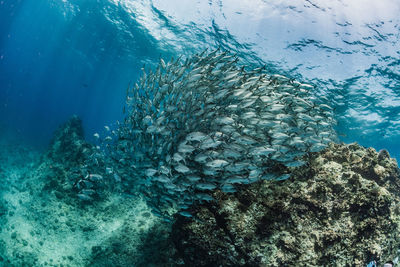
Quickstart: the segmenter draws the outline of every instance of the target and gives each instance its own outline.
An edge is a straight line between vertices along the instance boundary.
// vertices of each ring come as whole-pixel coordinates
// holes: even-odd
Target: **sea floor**
[[[154,255],[157,245],[157,235],[162,227],[159,219],[153,216],[145,202],[138,198],[124,196],[118,193],[112,194],[105,200],[92,205],[74,204],[47,191],[43,191],[46,176],[42,168],[38,168],[43,158],[40,152],[29,148],[17,141],[3,136],[0,141],[0,266],[157,266],[158,257]]]
[[[389,181],[397,175],[397,163],[386,153],[364,148],[354,144],[331,144],[330,149],[313,158],[309,163],[313,171],[311,177],[307,167],[298,170],[290,184],[263,184],[260,192],[258,185],[253,185],[254,192],[243,189],[242,194],[255,197],[252,201],[253,208],[243,211],[245,197],[239,197],[239,193],[229,198],[221,192],[214,192],[213,197],[219,200],[218,209],[205,206],[197,210],[196,220],[187,220],[182,217],[173,227],[154,215],[140,195],[121,188],[129,185],[126,180],[136,177],[112,179],[113,184],[91,201],[82,201],[78,196],[74,181],[81,179],[73,170],[87,170],[84,155],[92,155],[93,146],[84,141],[80,121],[74,118],[59,129],[47,150],[38,151],[14,136],[0,133],[0,267],[38,266],[107,267],[199,265],[202,260],[212,267],[217,261],[222,266],[242,266],[243,259],[237,251],[249,251],[247,262],[252,256],[255,264],[265,257],[264,262],[271,263],[271,256],[277,263],[270,266],[281,266],[283,262],[289,262],[291,267],[301,254],[309,261],[322,262],[326,260],[327,255],[344,266],[350,262],[358,266],[366,265],[372,255],[381,255],[382,261],[394,255],[384,255],[382,251],[397,249],[394,227],[398,225],[398,209],[390,202],[398,200],[398,186]],[[270,226],[260,234],[255,226],[266,224],[265,218],[275,218],[267,221]],[[318,240],[331,240],[332,236],[340,240],[336,243],[324,242],[315,250]],[[106,166],[97,164],[91,171],[95,173]],[[277,240],[286,240],[287,245],[277,247]],[[356,207],[362,202],[365,207],[350,211],[348,207]],[[218,219],[229,224],[217,224]],[[225,260],[232,261],[236,264],[226,264]],[[314,208],[308,209],[304,202]],[[318,266],[309,262],[308,266]]]

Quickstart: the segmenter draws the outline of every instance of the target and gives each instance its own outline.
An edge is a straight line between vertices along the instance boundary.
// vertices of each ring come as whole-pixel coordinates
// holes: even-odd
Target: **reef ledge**
[[[242,187],[234,194],[226,194],[220,191],[213,192],[214,202],[202,204],[193,209],[193,218],[179,217],[173,226],[172,238],[177,250],[177,258],[186,265],[199,266],[364,266],[373,259],[380,264],[395,258],[400,245],[400,179],[399,170],[396,160],[391,158],[386,150],[378,152],[371,148],[365,148],[357,144],[332,144],[323,151],[310,154],[308,164],[293,170],[291,178],[284,181],[264,181]]]

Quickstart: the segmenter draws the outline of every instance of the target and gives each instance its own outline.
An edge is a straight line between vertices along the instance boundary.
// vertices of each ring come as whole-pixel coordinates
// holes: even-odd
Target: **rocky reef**
[[[263,181],[248,186],[242,185],[235,194],[227,194],[217,190],[212,194],[216,201],[200,205],[193,209],[194,218],[179,216],[173,227],[172,237],[180,259],[185,265],[196,266],[364,266],[372,260],[377,260],[379,264],[395,258],[400,245],[400,180],[399,171],[396,161],[390,157],[386,149],[380,152],[354,144],[332,144],[324,151],[310,154],[307,165],[292,170],[292,177],[284,181]]]
[[[111,173],[106,171],[107,165],[103,156],[95,146],[85,141],[81,120],[75,115],[57,130],[47,150],[43,154],[36,153],[29,162],[26,149],[12,148],[13,153],[7,150],[0,150],[0,158],[9,159],[10,163],[3,161],[0,170],[0,177],[4,182],[0,187],[0,266],[75,266],[162,266],[169,261],[169,244],[168,234],[171,228],[160,219],[152,215],[151,210],[140,197],[128,196],[119,189],[121,181],[116,181]],[[95,193],[87,194],[90,200],[78,197],[82,190]],[[104,177],[100,180],[90,180],[90,173]],[[84,179],[80,189],[77,184]],[[82,188],[86,183],[90,188]]]
[[[96,199],[105,198],[108,190],[103,190],[110,186],[110,177],[107,177],[105,169],[105,163],[103,155],[95,146],[85,141],[82,121],[77,116],[73,116],[56,130],[48,148],[42,156],[41,163],[36,171],[47,175],[43,188],[44,192],[55,194],[59,199],[63,198],[67,201],[71,200],[74,201],[80,197],[87,201]],[[90,174],[100,175],[101,179],[91,180],[88,178]],[[86,192],[86,195],[82,194],[82,190]]]
[[[155,216],[143,197],[128,193],[123,176],[117,181],[108,169],[117,169],[97,147],[85,141],[80,118],[73,117],[58,129],[48,149],[39,158],[36,153],[28,163],[27,150],[12,149],[14,153],[1,153],[0,158],[11,160],[11,164],[3,164],[0,173],[5,182],[1,185],[0,212],[0,266],[200,266],[364,266],[373,259],[380,265],[386,261],[396,259],[400,243],[400,176],[396,161],[390,157],[386,149],[379,152],[353,144],[331,144],[321,152],[307,154],[303,160],[307,163],[300,167],[277,166],[276,171],[291,172],[291,178],[282,181],[270,180],[257,182],[249,185],[237,184],[235,193],[226,193],[215,189],[211,194],[215,200],[192,206],[189,217],[176,214],[174,223],[167,223]],[[80,192],[95,191],[89,200],[79,197]],[[98,181],[90,180],[90,174],[102,175],[103,179]],[[87,183],[92,188],[83,188]]]

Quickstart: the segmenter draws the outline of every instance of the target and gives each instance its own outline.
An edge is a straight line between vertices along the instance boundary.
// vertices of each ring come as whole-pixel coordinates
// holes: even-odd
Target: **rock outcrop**
[[[105,170],[114,166],[104,162],[104,154],[93,145],[84,140],[81,120],[77,117],[73,117],[57,130],[49,147],[41,156],[35,153],[34,163],[23,162],[30,168],[11,167],[7,166],[8,172],[0,172],[0,177],[5,180],[0,189],[0,266],[92,266],[96,267],[113,266],[117,267],[130,266],[165,266],[171,259],[169,251],[173,249],[169,239],[170,226],[152,214],[150,209],[142,198],[123,193],[118,186],[124,181],[116,181],[111,173]],[[11,163],[22,161],[25,149],[9,155]],[[100,174],[104,179],[96,181],[84,178],[89,174]],[[88,191],[92,200],[88,201],[80,198],[79,194],[84,194]],[[83,188],[88,183],[92,184],[90,188]],[[78,185],[79,180],[86,180]],[[96,193],[90,193],[91,189]]]
[[[226,194],[216,190],[213,194],[216,201],[198,206],[193,210],[194,218],[179,217],[173,227],[172,237],[178,252],[178,257],[187,266],[364,266],[373,259],[381,263],[395,258],[400,244],[400,179],[398,165],[385,150],[378,152],[371,148],[366,149],[356,144],[345,145],[332,144],[322,152],[310,154],[308,165],[293,170],[291,179],[283,181],[264,181],[247,186],[241,186],[236,194]]]
[[[56,161],[62,161],[66,164],[78,163],[82,163],[86,151],[93,147],[85,141],[84,136],[84,132],[81,119],[77,116],[73,116],[58,128],[55,132],[52,140],[48,149],[45,154],[45,156],[52,159]]]
[[[106,167],[103,154],[92,144],[88,143],[84,137],[84,133],[81,119],[76,116],[72,116],[71,118],[57,129],[47,151],[42,155],[41,162],[36,171],[42,176],[46,176],[43,188],[43,193],[54,193],[57,197],[66,201],[80,201],[78,195],[82,189],[92,189],[94,193],[88,196],[91,201],[84,200],[82,203],[90,203],[94,200],[99,199],[104,199],[107,192],[107,188],[113,180],[112,176],[106,174]],[[90,174],[97,174],[105,178],[100,180],[92,181],[84,178]]]

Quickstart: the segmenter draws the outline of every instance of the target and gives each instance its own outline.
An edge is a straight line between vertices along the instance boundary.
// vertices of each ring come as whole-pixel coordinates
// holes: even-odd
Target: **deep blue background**
[[[82,118],[88,134],[101,129],[103,125],[110,124],[121,118],[122,109],[127,85],[138,78],[139,71],[145,61],[158,59],[161,53],[158,49],[155,41],[124,11],[118,6],[108,5],[106,1],[86,1],[79,4],[77,14],[65,14],[64,7],[55,1],[39,0],[26,0],[24,1],[2,1],[0,7],[0,121],[3,128],[17,130],[35,144],[43,145],[47,143],[52,133],[58,125],[73,114],[77,114]],[[121,21],[122,25],[111,23],[104,10],[111,16]]]

